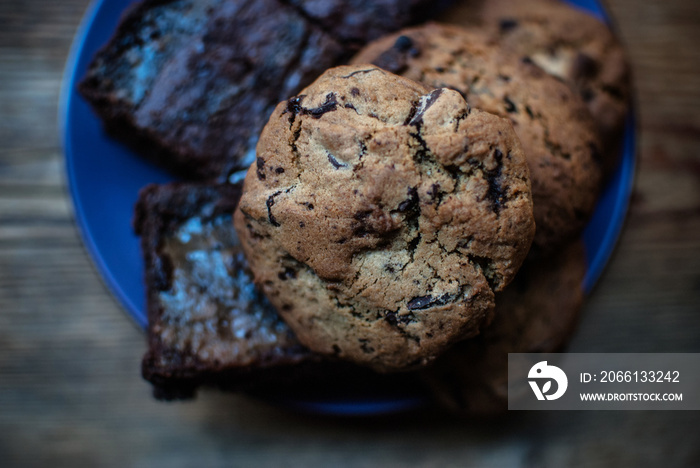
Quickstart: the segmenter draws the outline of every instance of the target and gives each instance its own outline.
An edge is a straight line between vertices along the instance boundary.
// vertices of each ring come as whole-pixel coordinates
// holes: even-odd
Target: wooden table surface
[[[140,358],[145,348],[144,337],[102,283],[77,234],[66,186],[56,118],[61,77],[69,46],[89,0],[1,0],[0,5],[0,466],[383,466],[614,467],[700,466],[700,412],[564,412],[512,414],[496,421],[465,421],[426,411],[387,418],[363,419],[331,419],[291,413],[239,396],[204,391],[194,403],[158,403],[151,398],[149,385],[139,377]],[[608,2],[632,62],[640,114],[639,163],[631,209],[615,256],[589,300],[571,351],[635,351],[700,352],[700,2],[696,0],[612,0]]]

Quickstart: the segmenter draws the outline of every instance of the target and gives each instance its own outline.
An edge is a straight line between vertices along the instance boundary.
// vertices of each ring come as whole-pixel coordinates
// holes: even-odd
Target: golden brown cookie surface
[[[458,92],[447,89],[433,89],[370,65],[332,68],[296,97],[279,104],[263,132],[257,150],[257,163],[249,170],[235,222],[255,279],[303,344],[318,352],[365,364],[379,370],[394,370],[427,363],[453,342],[474,335],[491,317],[494,291],[501,290],[513,278],[528,251],[534,230],[528,167],[509,121],[470,108]]]
[[[582,283],[586,269],[583,242],[577,241],[549,257],[543,258],[528,258],[513,282],[502,292],[496,295],[496,307],[494,322],[477,337],[458,344],[441,356],[423,375],[430,386],[436,399],[446,407],[459,412],[471,414],[486,414],[504,412],[507,408],[508,353],[556,352],[565,344],[574,329],[583,301]]]
[[[530,168],[535,216],[537,230],[534,243],[542,250],[552,250],[567,240],[576,237],[587,221],[595,206],[601,183],[600,145],[594,122],[582,99],[565,84],[549,75],[531,62],[503,52],[483,35],[472,33],[457,27],[429,23],[423,26],[405,29],[370,44],[353,59],[354,63],[373,63],[406,77],[432,86],[453,88],[462,93],[472,107],[510,119],[521,143]]]
[[[623,129],[628,110],[631,90],[629,68],[622,46],[608,26],[588,13],[560,1],[542,0],[527,2],[508,0],[492,0],[484,4],[481,16],[500,46],[513,53],[525,57],[529,57],[539,66],[552,75],[562,79],[581,95],[594,118],[606,151],[606,168],[617,160],[616,152]]]

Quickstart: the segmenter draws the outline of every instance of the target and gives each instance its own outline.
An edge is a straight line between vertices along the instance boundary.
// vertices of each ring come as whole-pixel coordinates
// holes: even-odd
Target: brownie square
[[[156,396],[163,398],[191,397],[198,385],[222,386],[233,390],[250,388],[271,380],[289,377],[283,372],[269,372],[273,368],[321,361],[301,345],[267,300],[255,287],[230,218],[241,194],[241,185],[207,185],[179,184],[149,185],[142,190],[135,210],[134,227],[139,235],[145,260],[148,319],[148,350],[143,360],[142,373],[154,385]]]
[[[428,0],[331,1],[301,0],[145,0],[128,9],[111,39],[95,56],[79,86],[79,91],[102,120],[106,131],[144,157],[185,179],[223,182],[233,173],[250,165],[253,160],[257,138],[275,105],[297,93],[328,68],[343,62],[364,42],[423,18]]]

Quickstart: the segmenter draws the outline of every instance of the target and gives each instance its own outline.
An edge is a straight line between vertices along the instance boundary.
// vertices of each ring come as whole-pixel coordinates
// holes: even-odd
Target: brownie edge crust
[[[241,194],[240,184],[211,186],[175,183],[167,185],[149,185],[142,190],[135,210],[134,227],[140,238],[145,261],[148,320],[148,350],[142,362],[142,375],[153,384],[156,397],[166,399],[192,397],[196,388],[201,385],[218,386],[233,390],[242,390],[289,377],[301,363],[319,361],[296,338],[262,294],[256,290],[232,225],[231,216]],[[295,369],[287,371],[272,368],[286,366]]]

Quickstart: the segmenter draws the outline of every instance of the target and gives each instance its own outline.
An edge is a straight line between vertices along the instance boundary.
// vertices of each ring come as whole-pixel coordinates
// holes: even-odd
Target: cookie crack
[[[290,187],[283,191],[279,190],[275,192],[267,198],[265,203],[267,208],[268,220],[271,225],[276,227],[280,227],[281,225],[274,216],[272,212],[272,208],[275,204],[275,198],[283,194],[287,194],[291,192],[297,186],[295,185]]]
[[[470,263],[480,270],[492,290],[496,290],[501,281],[497,276],[498,276],[493,267],[493,261],[485,257],[470,253],[465,253]]]

